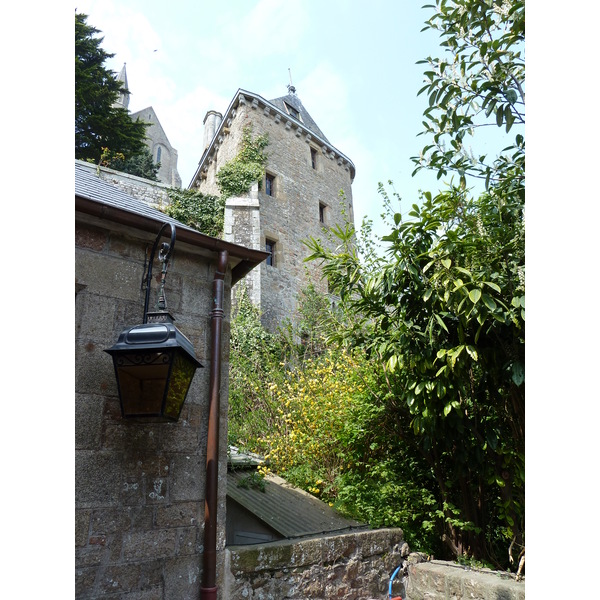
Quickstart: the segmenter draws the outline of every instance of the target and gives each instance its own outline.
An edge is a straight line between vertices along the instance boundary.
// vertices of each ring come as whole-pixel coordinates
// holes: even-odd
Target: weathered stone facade
[[[264,259],[265,255],[209,237],[184,226],[100,179],[89,165],[76,160],[75,229],[75,359],[75,542],[76,598],[81,599],[179,600],[199,597],[203,564],[209,398],[218,409],[219,428],[216,533],[217,586],[222,589],[224,559],[227,464],[227,430],[230,284]],[[177,239],[166,282],[167,303],[179,329],[188,337],[203,367],[196,371],[178,422],[126,420],[121,415],[113,361],[104,350],[112,346],[124,329],[143,323],[145,292],[141,285],[156,236],[165,220],[177,225]],[[223,307],[217,307],[214,293],[217,265],[225,259]],[[217,400],[209,391],[213,356],[220,357],[220,384]],[[223,327],[220,345],[216,343],[210,327],[217,314]],[[153,310],[158,291],[156,280],[152,287],[149,310]]]
[[[157,175],[159,181],[173,187],[181,188],[182,184],[181,178],[177,170],[178,152],[170,143],[164,130],[152,106],[131,114],[132,121],[138,119],[150,124],[146,130],[146,143],[152,155],[154,163],[161,163]]]
[[[338,599],[343,600],[386,599],[391,574],[402,562],[401,548],[403,540],[402,529],[379,529],[300,540],[289,540],[249,546],[231,546],[226,549],[225,595],[231,600],[266,600],[283,598],[302,600],[310,599],[315,600]],[[404,588],[399,578],[394,584],[393,593],[404,597]]]
[[[112,359],[102,350],[112,346],[123,329],[142,322],[143,300],[140,284],[148,249],[155,236],[135,233],[122,227],[108,229],[98,218],[78,218],[76,230],[76,434],[76,596],[80,599],[104,598],[167,599],[195,598],[199,596],[204,510],[207,410],[210,358],[209,314],[212,307],[211,284],[214,269],[209,260],[186,249],[185,244],[178,244],[168,279],[167,298],[178,327],[189,337],[204,368],[197,370],[179,421],[175,423],[143,423],[127,421],[121,418]],[[220,448],[219,513],[218,549],[222,552],[225,542],[226,443]],[[226,440],[227,390],[228,365],[226,361],[222,366],[221,439]]]
[[[329,143],[312,120],[294,93],[272,102],[240,89],[223,117],[218,113],[210,112],[204,124],[215,136],[205,135],[207,146],[191,185],[205,193],[219,194],[216,179],[218,170],[237,155],[241,145],[244,128],[251,126],[253,136],[268,134],[269,144],[265,151],[268,157],[265,176],[245,197],[228,199],[226,208],[225,239],[248,247],[265,250],[268,244],[274,246],[273,264],[263,264],[245,280],[254,304],[260,307],[264,324],[272,330],[286,318],[293,318],[296,312],[299,291],[311,280],[321,292],[328,293],[318,264],[303,262],[309,253],[302,241],[312,237],[326,240],[325,231],[331,226],[353,220],[352,195],[351,185],[355,171],[353,163]],[[280,106],[298,109],[296,117],[286,113]]]
[[[163,208],[170,203],[168,195],[168,191],[172,186],[166,184],[153,181],[104,167],[100,167],[98,171],[101,179],[116,186],[123,191],[131,196],[144,202],[149,205],[159,209]],[[98,169],[96,166],[91,165],[90,168]]]

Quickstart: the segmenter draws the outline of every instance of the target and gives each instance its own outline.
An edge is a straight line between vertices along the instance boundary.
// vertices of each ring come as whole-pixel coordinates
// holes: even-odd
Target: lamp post
[[[147,418],[164,421],[177,421],[196,370],[201,365],[188,338],[175,327],[172,315],[168,312],[164,290],[168,265],[175,243],[175,226],[165,222],[159,231],[153,246],[145,279],[146,289],[143,323],[123,330],[116,343],[104,351],[112,356],[118,387],[122,416],[126,418]],[[160,238],[167,226],[171,228],[171,243],[161,243],[159,251],[159,260],[162,264],[161,280],[156,311],[149,312],[148,308],[152,276],[152,266]]]

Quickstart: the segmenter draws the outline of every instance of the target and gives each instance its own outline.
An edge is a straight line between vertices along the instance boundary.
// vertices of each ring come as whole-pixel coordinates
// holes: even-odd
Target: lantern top
[[[189,339],[175,327],[174,323],[168,322],[162,323],[147,323],[134,326],[126,329],[122,331],[116,343],[110,348],[104,351],[112,355],[125,351],[150,350],[159,351],[162,349],[179,348],[186,353],[198,368],[203,366],[196,357],[193,346]]]

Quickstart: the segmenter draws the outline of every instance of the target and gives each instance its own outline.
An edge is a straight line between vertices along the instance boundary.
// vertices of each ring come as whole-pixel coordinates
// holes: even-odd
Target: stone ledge
[[[525,585],[523,580],[518,582],[509,575],[487,570],[474,570],[456,563],[441,561],[411,563],[408,568],[407,600],[525,600]]]

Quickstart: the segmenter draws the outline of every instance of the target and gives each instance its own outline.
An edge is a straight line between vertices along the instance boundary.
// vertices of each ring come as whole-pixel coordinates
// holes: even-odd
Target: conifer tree
[[[87,23],[87,14],[75,13],[75,157],[82,160],[91,159],[98,163],[105,147],[113,153],[122,153],[126,159],[141,154],[146,149],[145,140],[146,124],[138,120],[133,122],[125,108],[113,106],[123,86],[122,82],[118,81],[114,73],[105,67],[105,61],[115,55],[106,52],[101,46],[103,37],[95,37],[100,31]]]

